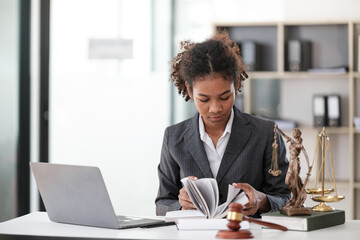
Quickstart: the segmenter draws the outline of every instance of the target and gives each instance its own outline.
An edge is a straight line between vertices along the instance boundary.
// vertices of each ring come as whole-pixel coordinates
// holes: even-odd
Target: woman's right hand
[[[182,187],[179,192],[178,199],[179,197],[179,202],[182,208],[180,209],[183,210],[187,210],[196,209],[196,208],[189,196],[185,188],[186,187]],[[192,176],[187,177],[190,178],[193,180],[197,180],[199,178]]]

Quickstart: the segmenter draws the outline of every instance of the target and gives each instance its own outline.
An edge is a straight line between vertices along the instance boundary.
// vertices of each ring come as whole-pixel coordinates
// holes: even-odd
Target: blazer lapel
[[[194,159],[205,178],[213,178],[213,177],[207,157],[204,147],[199,135],[198,120],[199,122],[199,114],[197,113],[191,120],[188,125],[188,130],[184,137],[188,149],[190,153]]]
[[[243,114],[238,109],[234,107],[234,114],[235,114],[233,122],[231,135],[222,160],[219,169],[217,176],[217,182],[219,183],[230,169],[234,163],[240,153],[243,149],[247,143],[252,133],[251,127],[248,124],[249,120],[245,119]]]

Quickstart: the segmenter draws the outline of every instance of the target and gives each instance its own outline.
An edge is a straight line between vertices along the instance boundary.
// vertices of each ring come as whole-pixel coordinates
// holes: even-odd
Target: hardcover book
[[[311,215],[297,216],[286,216],[280,213],[279,211],[275,212],[265,213],[261,215],[263,221],[271,222],[282,225],[286,227],[290,230],[305,231],[310,231],[330,227],[342,224],[344,224],[345,220],[345,211],[341,210],[335,210],[331,212],[319,212],[311,211]]]

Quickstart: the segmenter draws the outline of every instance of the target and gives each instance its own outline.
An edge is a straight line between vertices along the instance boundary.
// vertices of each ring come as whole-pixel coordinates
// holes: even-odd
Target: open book
[[[226,216],[229,210],[229,203],[234,202],[244,205],[248,203],[248,199],[244,192],[239,193],[241,190],[231,185],[228,186],[228,191],[227,200],[223,204],[219,205],[219,192],[217,183],[216,179],[212,178],[204,178],[196,180],[193,180],[189,178],[184,178],[181,180],[190,198],[194,204],[197,210],[184,210],[167,212],[165,219],[165,221],[176,221],[181,218],[222,218]]]

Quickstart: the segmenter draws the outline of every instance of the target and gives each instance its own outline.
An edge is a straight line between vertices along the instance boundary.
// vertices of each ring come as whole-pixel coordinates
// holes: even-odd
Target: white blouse
[[[216,178],[226,147],[230,138],[231,131],[234,115],[233,109],[232,109],[230,117],[227,124],[224,132],[218,141],[215,148],[214,144],[209,136],[205,131],[205,129],[203,121],[201,115],[199,115],[199,129],[200,137],[203,142],[204,147],[210,166],[212,173],[214,178]]]

